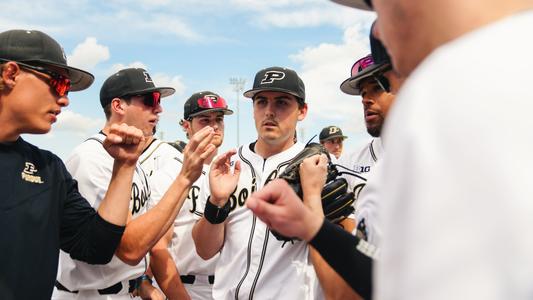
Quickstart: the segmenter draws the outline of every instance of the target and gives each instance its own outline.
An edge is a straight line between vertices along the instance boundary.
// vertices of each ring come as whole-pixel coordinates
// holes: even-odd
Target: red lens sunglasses
[[[50,76],[48,83],[56,92],[60,97],[66,96],[71,88],[71,80],[63,75],[57,73],[39,66],[34,66],[19,62],[15,62],[23,68],[38,72],[38,73],[42,73],[46,74]]]

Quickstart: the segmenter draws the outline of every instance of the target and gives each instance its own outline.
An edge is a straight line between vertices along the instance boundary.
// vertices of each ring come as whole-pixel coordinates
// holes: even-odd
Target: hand
[[[133,126],[129,126],[123,122],[121,125],[115,124],[111,125],[105,140],[103,141],[103,145],[106,150],[116,161],[132,165],[135,165],[140,155],[144,149],[146,140],[141,130]]]
[[[209,181],[211,193],[210,202],[220,207],[226,204],[231,194],[237,186],[241,169],[240,166],[240,161],[236,161],[234,170],[232,173],[231,170],[230,159],[236,152],[235,148],[218,157],[211,165],[209,176]]]
[[[303,160],[299,167],[300,181],[302,189],[304,201],[305,204],[312,209],[322,212],[321,193],[326,182],[327,174],[327,167],[328,159],[326,155],[323,154],[319,155],[314,155]]]
[[[165,296],[161,291],[156,288],[149,282],[145,280],[143,280],[140,286],[133,292],[133,296],[137,296],[144,300],[165,300]]]
[[[216,151],[216,146],[211,143],[214,135],[214,131],[212,127],[206,126],[192,136],[184,150],[184,161],[180,173],[180,175],[185,177],[191,185],[193,183],[198,179],[201,174],[205,160]]]
[[[275,179],[269,183],[260,190],[254,193],[247,199],[246,204],[249,209],[271,228],[285,236],[296,237],[308,241],[314,237],[322,225],[324,217],[316,213],[304,205],[302,201],[284,179]]]

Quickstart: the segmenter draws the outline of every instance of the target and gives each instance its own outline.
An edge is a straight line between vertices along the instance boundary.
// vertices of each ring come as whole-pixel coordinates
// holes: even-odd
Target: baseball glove
[[[314,155],[325,154],[328,158],[328,165],[326,183],[321,193],[322,199],[322,205],[325,217],[330,221],[335,223],[339,223],[355,211],[352,205],[355,200],[354,193],[348,191],[348,186],[347,182],[344,178],[338,177],[338,173],[337,169],[332,163],[328,152],[321,144],[315,143],[308,143],[306,147],[291,160],[286,168],[279,176],[288,182],[299,197],[303,199],[303,193],[300,181],[299,167],[303,160]],[[278,240],[285,241],[291,241],[297,238],[292,238],[286,237],[274,231],[270,231]]]

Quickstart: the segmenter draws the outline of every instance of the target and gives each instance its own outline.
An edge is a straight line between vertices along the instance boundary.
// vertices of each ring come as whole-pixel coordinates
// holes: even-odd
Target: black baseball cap
[[[210,91],[203,91],[194,94],[190,96],[184,105],[184,120],[188,120],[193,117],[206,113],[219,111],[224,113],[224,115],[229,115],[233,114],[233,111],[229,109],[227,103],[224,98],[221,97],[217,94]]]
[[[343,135],[342,131],[339,127],[335,126],[330,126],[323,128],[319,135],[319,138],[320,142],[336,138],[346,139],[348,137]]]
[[[330,0],[332,1],[339,4],[351,7],[360,9],[362,10],[373,11],[372,0]]]
[[[255,77],[253,87],[251,90],[246,91],[243,95],[248,98],[254,98],[257,93],[265,91],[277,91],[290,94],[300,99],[305,103],[305,87],[303,82],[295,71],[287,68],[279,67],[271,67],[269,68],[263,69],[258,72]]]
[[[121,98],[131,96],[146,94],[152,92],[160,92],[162,98],[174,94],[175,89],[171,87],[155,87],[155,86],[151,77],[147,71],[141,68],[127,68],[119,71],[107,78],[103,84],[100,91],[100,100],[102,107],[104,107],[111,103],[114,98]]]
[[[342,82],[340,88],[344,93],[352,95],[361,95],[360,87],[360,83],[365,79],[372,77],[377,73],[381,73],[392,67],[390,58],[385,47],[373,34],[373,29],[374,23],[371,29],[369,37],[372,55],[370,54],[356,61],[351,69],[351,77]]]
[[[18,29],[6,31],[0,33],[0,61],[6,62],[11,61],[24,63],[30,65],[54,66],[66,70],[71,83],[70,91],[79,91],[87,88],[94,82],[94,76],[90,73],[86,71],[69,66],[67,64],[66,56],[63,49],[58,42],[43,32],[35,30],[22,30]]]

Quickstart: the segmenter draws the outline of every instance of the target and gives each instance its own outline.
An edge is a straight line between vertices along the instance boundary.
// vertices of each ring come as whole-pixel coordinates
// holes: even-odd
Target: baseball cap
[[[335,126],[329,126],[324,128],[323,128],[319,135],[319,140],[322,142],[330,139],[337,138],[342,138],[343,140],[347,138],[347,136],[344,136],[341,129],[339,127]]]
[[[155,86],[151,77],[147,71],[141,68],[127,68],[119,71],[107,78],[103,84],[100,91],[100,100],[102,108],[111,103],[112,99],[117,98],[146,94],[152,92],[160,92],[162,98],[174,94],[175,89],[170,87],[155,87]]]
[[[277,91],[290,94],[300,99],[305,102],[305,87],[303,82],[295,71],[287,68],[279,67],[270,67],[261,70],[256,74],[252,89],[245,92],[243,95],[248,98],[254,98],[257,93],[264,91]]]
[[[185,103],[184,106],[184,121],[204,113],[221,111],[225,115],[229,115],[233,114],[233,111],[229,109],[225,99],[221,97],[217,94],[210,91],[204,91],[193,94]]]
[[[332,1],[339,4],[351,7],[360,9],[362,10],[373,11],[372,0],[330,0]]]
[[[70,91],[79,91],[87,88],[94,82],[94,76],[90,73],[86,71],[72,67],[67,65],[66,55],[59,43],[45,33],[35,30],[22,30],[21,29],[5,31],[0,33],[0,61],[12,61],[24,63],[31,66],[33,62],[45,66],[54,66],[66,70],[71,83]]]
[[[351,69],[351,77],[342,82],[340,88],[344,93],[352,95],[360,95],[361,93],[359,85],[362,80],[372,77],[377,73],[382,72],[391,66],[391,61],[386,49],[380,41],[373,34],[372,28],[369,36],[372,55],[370,54],[356,61]],[[371,26],[373,27],[375,23]]]

